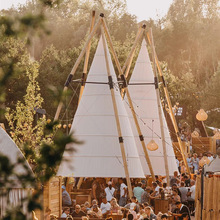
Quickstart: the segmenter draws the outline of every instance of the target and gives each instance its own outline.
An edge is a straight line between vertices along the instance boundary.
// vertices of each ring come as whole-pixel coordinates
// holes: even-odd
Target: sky
[[[129,13],[134,14],[137,16],[138,21],[147,20],[150,18],[155,19],[159,17],[157,16],[161,17],[166,14],[170,5],[173,1],[174,0],[127,0],[128,10]],[[26,2],[26,0],[0,0],[0,9],[6,9],[10,7],[14,4],[15,7],[18,3],[22,4]]]

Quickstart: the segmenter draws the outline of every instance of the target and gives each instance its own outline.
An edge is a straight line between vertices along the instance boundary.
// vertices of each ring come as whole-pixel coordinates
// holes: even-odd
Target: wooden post
[[[203,193],[204,191],[204,197],[203,201],[204,201],[202,213],[202,219],[206,220],[204,219],[206,219],[206,215],[207,211],[205,211],[209,208],[207,206],[208,196],[208,192],[209,178],[205,177],[204,178],[204,188]]]
[[[68,86],[72,78],[72,77],[75,73],[85,53],[90,42],[92,38],[96,32],[101,23],[102,18],[101,16],[99,20],[96,24],[93,29],[93,30],[88,37],[88,38],[82,50],[73,67],[66,81],[63,92],[66,92],[68,88]],[[57,109],[54,119],[54,120],[58,120],[63,104],[61,100],[60,102]]]
[[[59,190],[60,194],[59,192],[60,195],[59,200],[59,216],[61,216],[62,212],[62,177],[61,176],[57,177],[59,178],[59,188],[60,192]]]
[[[130,68],[135,52],[135,50],[137,46],[138,42],[143,34],[145,27],[146,26],[141,26],[143,27],[139,27],[138,32],[136,36],[136,38],[131,50],[129,56],[128,56],[122,69],[122,74],[123,72],[125,76],[127,79]],[[126,69],[126,73],[125,71]]]
[[[78,105],[80,101],[84,90],[85,85],[85,81],[87,77],[87,73],[88,65],[89,58],[91,45],[91,39],[90,41],[87,48],[85,58],[84,65],[83,74],[82,81],[83,81],[81,86],[80,91],[78,103]],[[94,26],[95,20],[95,11],[93,11],[92,14],[92,18],[90,26],[90,35],[92,31]]]
[[[78,106],[81,100],[82,95],[85,87],[85,83],[87,76],[88,64],[90,52],[91,44],[91,39],[90,41],[87,48],[85,57],[83,73],[82,80],[83,81],[81,85],[79,97],[78,102]],[[90,27],[90,35],[92,31],[94,26],[95,18],[95,11],[92,12],[92,17]],[[80,177],[80,178],[77,185],[77,189],[81,189],[80,188],[83,181],[83,177]]]
[[[215,175],[213,178],[214,178],[213,189],[213,206],[214,216],[213,220],[218,220],[218,210],[219,212],[218,207],[218,198],[219,194],[218,189],[218,179]]]
[[[210,145],[212,150],[210,151],[213,152],[215,155],[216,153],[216,138],[214,136],[210,138],[210,143],[211,141]]]
[[[110,85],[111,94],[114,111],[117,128],[119,140],[122,156],[124,168],[126,178],[128,187],[129,197],[131,198],[133,194],[132,191],[131,183],[130,181],[128,167],[127,163],[126,158],[125,150],[123,140],[120,123],[118,113],[117,105],[116,101],[115,96],[113,85]],[[103,31],[103,28],[102,31],[102,36],[104,49],[106,65],[108,77],[111,78],[111,74],[110,71],[108,58],[107,51],[107,47]]]
[[[167,155],[166,144],[165,136],[164,131],[163,121],[161,105],[159,90],[159,88],[158,83],[156,86],[155,84],[157,98],[158,108],[160,124],[161,136],[162,140],[162,144],[164,157],[165,169],[167,181],[167,185],[169,186],[170,185],[169,178],[169,171]],[[157,70],[155,58],[155,49],[154,42],[153,38],[152,29],[150,29],[150,34],[152,44],[151,45],[153,61],[153,70],[156,83],[158,82],[157,78]]]
[[[168,106],[170,115],[175,131],[180,148],[181,153],[183,158],[184,164],[186,168],[188,173],[190,174],[190,170],[184,153],[183,148],[183,144],[180,138],[180,135],[176,120],[172,109],[172,106],[168,91],[167,87],[166,86],[165,80],[163,76],[163,73],[160,66],[156,53],[155,54],[155,59],[159,74],[162,80],[163,84],[162,83],[164,91]],[[148,40],[150,44],[151,46],[152,44],[151,39],[148,33],[147,35]]]
[[[155,177],[152,166],[145,144],[143,135],[141,131],[133,105],[128,88],[126,86],[124,89],[127,95],[130,108],[131,108],[132,115],[134,119],[136,127],[141,143],[143,150],[145,154],[145,158],[149,167],[149,169],[153,179],[153,181],[155,181]],[[119,75],[122,76],[123,74],[122,70],[115,51],[111,40],[109,32],[107,28],[107,26],[104,19],[103,20],[105,33],[106,33],[108,41],[109,41],[110,48],[118,70],[119,71]],[[126,80],[125,77],[124,80]]]
[[[207,199],[206,214],[206,220],[211,220],[210,217],[210,213],[211,215],[210,211],[213,207],[212,201],[213,197],[213,178],[211,177],[212,178],[207,178],[209,179],[208,184],[208,186],[206,190],[207,190]]]

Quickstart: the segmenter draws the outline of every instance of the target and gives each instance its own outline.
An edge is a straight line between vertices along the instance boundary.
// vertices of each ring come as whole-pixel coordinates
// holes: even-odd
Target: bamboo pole
[[[166,143],[164,130],[163,121],[161,105],[159,90],[159,87],[157,83],[156,88],[157,102],[158,106],[159,118],[160,122],[160,126],[162,142],[163,151],[164,157],[165,169],[167,181],[167,185],[169,186],[170,185],[169,178],[169,171],[167,155]],[[153,60],[154,78],[155,76],[156,81],[158,81],[157,78],[157,70],[155,56],[156,52],[155,51],[154,41],[153,38],[152,29],[150,29],[151,45]]]
[[[128,75],[131,65],[135,52],[135,50],[137,46],[139,39],[140,41],[141,36],[143,36],[143,33],[146,26],[144,25],[141,27],[139,27],[136,37],[136,38],[133,45],[129,55],[126,60],[124,66],[123,65],[122,71],[127,79]]]
[[[72,78],[72,77],[75,73],[85,53],[90,42],[92,38],[96,32],[101,23],[102,17],[100,17],[100,18],[94,27],[93,30],[88,37],[88,38],[82,50],[73,67],[66,81],[63,92],[66,92],[68,88],[68,86]],[[61,100],[60,102],[57,109],[54,119],[54,120],[58,120],[63,104],[63,103]]]
[[[78,105],[80,101],[84,90],[86,78],[87,78],[87,73],[89,58],[91,46],[91,39],[90,41],[87,48],[85,58],[83,72],[82,81],[83,81],[81,86],[80,91],[78,103]],[[95,20],[95,11],[92,12],[92,17],[90,27],[90,35],[92,31],[94,26]]]
[[[102,28],[102,35],[104,50],[106,65],[108,77],[110,80],[110,87],[112,100],[114,111],[114,112],[117,128],[119,140],[122,156],[124,168],[126,178],[128,187],[129,197],[131,198],[133,194],[132,191],[131,183],[130,181],[128,167],[126,159],[125,149],[124,145],[123,140],[120,123],[118,113],[117,105],[116,101],[115,96],[113,85],[111,85],[112,76],[111,75],[110,71],[108,58],[107,51],[107,47],[103,30]]]
[[[131,108],[132,115],[135,122],[136,127],[141,143],[145,156],[145,158],[147,162],[150,172],[152,176],[153,181],[155,181],[155,177],[151,162],[148,154],[144,140],[143,134],[142,134],[138,120],[136,115],[135,112],[133,105],[128,88],[125,85],[124,89],[127,95],[130,108]],[[116,64],[117,68],[119,72],[120,78],[123,74],[123,73],[115,51],[112,43],[108,29],[104,19],[103,18],[104,29],[107,36],[108,41],[110,46],[111,51]],[[126,81],[125,77],[124,80]]]
[[[188,173],[190,174],[190,170],[184,153],[183,148],[183,144],[180,138],[180,135],[176,120],[172,109],[172,104],[169,95],[168,90],[166,86],[165,80],[163,76],[163,73],[160,66],[159,61],[155,52],[155,59],[159,74],[161,78],[163,83],[163,87],[165,95],[168,105],[170,115],[175,131],[180,148],[181,153],[183,158],[184,164],[186,168]],[[149,40],[150,46],[152,43],[149,34],[147,34],[148,42]]]
[[[85,58],[83,71],[82,82],[81,86],[80,91],[78,102],[78,106],[81,100],[82,95],[85,87],[85,83],[87,76],[88,65],[90,52],[91,46],[91,39],[90,41],[87,48]],[[95,11],[92,12],[92,17],[90,27],[90,34],[91,34],[94,27],[95,19]],[[80,188],[83,181],[83,177],[80,177],[80,178],[77,185],[77,189],[81,189]]]

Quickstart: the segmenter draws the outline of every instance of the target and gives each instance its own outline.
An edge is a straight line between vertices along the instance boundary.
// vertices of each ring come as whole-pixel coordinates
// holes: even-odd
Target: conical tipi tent
[[[26,214],[27,212],[27,203],[24,199],[28,197],[32,192],[31,186],[26,186],[26,188],[25,188],[21,185],[25,183],[23,183],[19,182],[16,176],[17,175],[9,175],[8,178],[9,182],[4,184],[4,188],[0,188],[0,218],[2,218],[5,213],[7,208],[12,207],[21,206],[22,204],[23,210]],[[0,154],[7,157],[12,165],[14,165],[14,172],[18,175],[22,175],[27,174],[27,172],[26,167],[29,171],[33,172],[31,168],[25,159],[24,156],[17,146],[14,142],[2,127],[0,125]],[[24,166],[20,164],[19,166],[17,163],[17,159],[19,158],[23,160],[24,160]],[[7,194],[5,194],[5,188],[7,188]],[[3,177],[1,176],[0,176],[1,179]],[[23,167],[25,166],[26,168]]]
[[[27,162],[24,156],[20,150],[15,143],[1,126],[0,127],[0,154],[1,154],[7,157],[12,165],[15,165],[14,172],[15,173],[19,175],[26,174],[27,172],[27,170],[23,167],[26,166],[32,173],[32,170],[30,166]],[[17,159],[19,158],[23,160],[24,160],[24,166],[20,164],[21,165],[16,165],[17,164]],[[16,180],[16,176],[15,175],[11,175],[9,179],[14,180]],[[22,186],[17,182],[17,185],[13,188],[18,188]],[[6,185],[5,187],[7,187]]]
[[[74,118],[70,132],[73,132],[75,138],[84,142],[80,145],[70,145],[66,147],[75,148],[76,152],[72,155],[67,151],[64,152],[62,161],[57,174],[59,176],[90,177],[126,177],[123,165],[122,154],[120,148],[118,135],[110,89],[108,83],[108,76],[107,72],[103,41],[102,36],[99,41],[96,53],[88,75],[87,82],[95,82],[106,83],[104,84],[86,84],[83,94]],[[116,82],[114,89],[120,123],[124,142],[126,158],[128,166],[129,176],[133,178],[144,177],[143,171],[134,138],[130,124],[129,119]],[[110,54],[107,49],[107,55],[109,62],[110,72],[114,82],[117,81]]]
[[[162,143],[158,105],[156,92],[155,85],[143,85],[143,83],[154,83],[154,75],[153,73],[145,39],[144,39],[142,43],[140,51],[132,74],[130,79],[129,84],[137,84],[142,83],[142,85],[128,85],[129,90],[131,98],[134,104],[134,109],[139,119],[139,123],[146,145],[152,140],[152,136],[159,147],[156,151],[148,151],[153,170],[155,175],[166,175]],[[173,171],[178,171],[176,163],[175,155],[172,147],[172,143],[170,138],[168,129],[166,121],[163,114],[163,121],[165,137],[169,171],[169,175],[173,175]],[[127,112],[128,112],[133,132],[135,136],[135,140],[138,147],[138,150],[141,161],[142,166],[144,170],[145,175],[150,175],[150,173],[140,141],[135,125],[131,112],[128,105],[126,105]],[[126,95],[125,97],[125,103],[126,101]]]

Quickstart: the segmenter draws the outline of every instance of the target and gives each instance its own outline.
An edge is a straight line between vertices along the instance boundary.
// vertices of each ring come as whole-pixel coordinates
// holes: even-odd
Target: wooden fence
[[[203,191],[201,191],[201,176],[197,176],[196,186],[195,203],[196,207],[195,220],[219,220],[220,218],[220,175],[213,175],[215,176],[208,177],[204,177],[204,184]],[[202,202],[202,193],[203,195],[203,205]],[[201,209],[202,207],[202,211],[201,213]]]
[[[37,210],[36,213],[37,218],[40,220],[44,220],[44,217],[46,213],[46,209],[50,209],[51,210],[51,214],[55,215],[60,216],[62,211],[62,188],[61,190],[62,182],[62,178],[60,177],[53,177],[48,183],[44,185],[43,190],[42,198],[41,198],[43,205],[43,210],[41,211]]]

